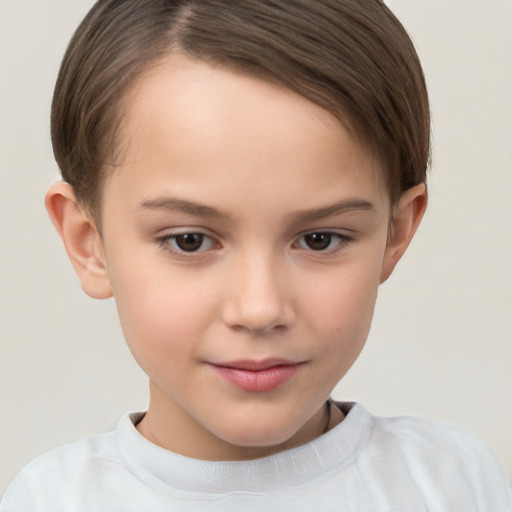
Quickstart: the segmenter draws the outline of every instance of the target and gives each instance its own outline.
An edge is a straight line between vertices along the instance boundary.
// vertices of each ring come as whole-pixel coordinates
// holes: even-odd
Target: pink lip
[[[258,392],[267,392],[275,389],[282,385],[287,381],[292,378],[301,365],[301,363],[279,359],[268,359],[263,361],[242,360],[218,363],[210,363],[210,365],[219,376],[231,384],[245,391]]]

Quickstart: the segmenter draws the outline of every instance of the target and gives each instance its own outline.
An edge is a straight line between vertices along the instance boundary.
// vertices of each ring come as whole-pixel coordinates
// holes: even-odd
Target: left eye
[[[170,245],[172,249],[178,252],[201,252],[212,248],[215,246],[215,242],[209,237],[201,233],[190,232],[190,233],[175,234],[165,237],[163,241]]]
[[[298,241],[297,246],[303,249],[307,249],[315,251],[324,251],[335,248],[342,242],[347,240],[347,237],[337,233],[327,232],[313,232],[302,236]]]

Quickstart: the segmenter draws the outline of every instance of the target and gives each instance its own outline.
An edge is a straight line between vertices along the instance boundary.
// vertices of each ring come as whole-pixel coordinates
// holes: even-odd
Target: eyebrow
[[[376,210],[372,203],[366,200],[357,198],[350,198],[322,207],[305,210],[300,210],[293,215],[293,220],[297,222],[308,222],[320,220],[338,215],[340,215],[357,211],[367,212],[375,214]]]
[[[191,216],[222,219],[230,219],[232,216],[213,207],[190,201],[181,199],[166,197],[159,197],[143,201],[140,207],[143,210],[161,209],[173,212],[180,212]],[[349,198],[327,206],[305,210],[300,210],[292,215],[293,222],[310,222],[334,216],[358,211],[376,213],[375,207],[367,200],[355,198]]]
[[[167,210],[171,212],[180,212],[188,215],[200,217],[210,217],[222,219],[230,217],[231,216],[213,207],[190,201],[175,198],[163,197],[156,197],[158,198],[144,200],[141,205],[141,209],[145,210],[160,209]]]

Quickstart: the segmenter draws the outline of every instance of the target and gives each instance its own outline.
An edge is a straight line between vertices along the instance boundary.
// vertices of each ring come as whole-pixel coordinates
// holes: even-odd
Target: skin
[[[78,206],[69,184],[57,183],[49,191],[45,203],[86,292],[97,299],[114,296],[128,346],[150,379],[150,406],[138,430],[153,443],[186,456],[212,460],[233,460],[260,457],[305,443],[323,433],[328,422],[324,401],[358,356],[368,335],[379,284],[387,279],[414,234],[426,206],[426,190],[422,184],[406,192],[392,208],[378,161],[325,111],[283,87],[226,69],[171,55],[144,77],[124,101],[125,115],[121,132],[123,156],[104,184],[100,233],[89,215]],[[297,364],[288,380],[269,391],[247,391],[225,380],[216,369],[218,364],[246,359],[259,364],[274,357]],[[202,236],[183,238],[187,232]]]

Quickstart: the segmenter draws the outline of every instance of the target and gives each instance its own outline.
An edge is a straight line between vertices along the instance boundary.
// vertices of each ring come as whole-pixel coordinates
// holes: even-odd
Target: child
[[[65,56],[55,90],[52,114],[52,141],[64,181],[51,186],[46,199],[47,209],[85,290],[93,298],[115,298],[126,341],[151,382],[149,411],[125,416],[116,431],[55,450],[31,463],[15,480],[2,501],[1,511],[184,510],[381,510],[490,511],[511,510],[512,496],[503,472],[487,449],[464,431],[414,418],[375,418],[359,404],[331,402],[329,394],[359,355],[367,336],[379,284],[388,278],[416,231],[426,207],[425,175],[429,153],[429,106],[420,64],[406,32],[380,1],[139,1],[99,0],[78,29]]]

